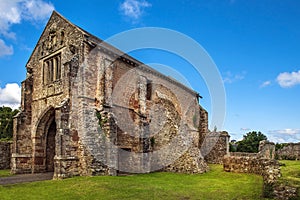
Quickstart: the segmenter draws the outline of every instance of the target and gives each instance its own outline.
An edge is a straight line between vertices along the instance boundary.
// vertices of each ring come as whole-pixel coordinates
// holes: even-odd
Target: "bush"
[[[274,184],[270,183],[266,183],[266,181],[263,186],[263,197],[266,198],[273,198],[274,196]]]

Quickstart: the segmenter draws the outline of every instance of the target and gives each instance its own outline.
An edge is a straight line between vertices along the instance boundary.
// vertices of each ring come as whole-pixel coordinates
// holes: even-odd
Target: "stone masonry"
[[[260,141],[259,146],[259,151],[257,155],[258,158],[273,159],[275,159],[275,144],[272,142],[266,141],[268,140],[262,140],[264,141]]]
[[[223,132],[212,132],[207,134],[205,139],[206,141],[202,147],[202,152],[204,155],[205,161],[212,164],[223,164],[223,158],[225,155],[229,155],[229,140],[230,136],[229,135],[226,131],[221,131]]]
[[[10,167],[11,151],[11,142],[1,142],[0,140],[0,169],[9,169]]]
[[[251,173],[261,175],[263,178],[263,197],[273,197],[276,199],[281,199],[286,200],[294,198],[297,199],[297,189],[293,187],[282,184],[278,182],[278,178],[281,176],[280,169],[280,165],[278,161],[274,159],[275,155],[275,144],[271,142],[267,141],[261,141],[259,147],[259,152],[257,153],[231,152],[230,155],[224,156],[223,165],[224,171],[228,172],[247,173]]]
[[[300,143],[287,143],[286,146],[281,149],[277,150],[276,154],[278,158],[279,159],[296,160],[300,160]]]
[[[54,11],[26,65],[27,73],[26,79],[22,83],[22,93],[21,112],[14,118],[14,138],[12,150],[12,173],[36,173],[50,171],[54,171],[54,178],[63,178],[78,175],[117,175],[121,173],[144,173],[160,170],[188,173],[202,173],[209,170],[200,150],[201,140],[208,130],[207,113],[199,104],[199,94],[174,80],[161,74],[76,26]]]

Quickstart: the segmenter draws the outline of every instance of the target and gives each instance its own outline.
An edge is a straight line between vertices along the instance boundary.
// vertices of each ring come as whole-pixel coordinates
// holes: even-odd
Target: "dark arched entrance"
[[[56,128],[56,124],[54,120],[53,120],[49,127],[47,132],[46,147],[46,171],[49,172],[53,172],[54,170],[54,164],[55,148],[55,144]]]
[[[47,172],[53,172],[55,167],[54,166],[54,158],[56,154],[56,134],[57,130],[56,126],[57,124],[55,120],[55,109],[52,107],[48,109],[41,115],[41,117],[37,123],[36,135],[33,139],[33,145],[34,149],[33,154],[34,164],[32,170],[33,173]]]

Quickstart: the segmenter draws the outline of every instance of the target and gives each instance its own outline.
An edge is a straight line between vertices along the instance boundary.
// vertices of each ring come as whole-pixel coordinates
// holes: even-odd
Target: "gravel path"
[[[12,175],[14,176],[0,178],[0,185],[18,184],[19,183],[33,182],[38,181],[51,180],[53,177],[53,172],[49,172],[51,173],[47,173],[31,174],[26,174]]]

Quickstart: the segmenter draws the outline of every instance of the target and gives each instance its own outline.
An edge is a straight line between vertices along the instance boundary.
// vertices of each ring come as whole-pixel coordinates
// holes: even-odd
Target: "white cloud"
[[[153,6],[150,3],[144,0],[126,0],[120,5],[120,9],[122,13],[123,14],[128,17],[134,20],[137,20],[143,15],[144,11],[145,8]]]
[[[13,108],[17,108],[20,106],[21,98],[21,87],[16,83],[12,83],[10,84],[5,84],[7,85],[3,88],[0,87],[0,106],[8,106]]]
[[[50,3],[45,2],[42,0],[25,0],[24,3],[23,10],[24,10],[23,14],[25,19],[37,21],[43,20],[47,18],[51,14],[54,9],[54,6]]]
[[[269,137],[267,138],[272,141],[282,143],[295,142],[299,142],[300,140],[300,129],[284,129],[282,130],[272,130],[268,132]]]
[[[273,83],[270,81],[266,81],[260,85],[260,88],[263,88],[271,85]]]
[[[282,130],[275,130],[269,131],[269,133],[280,134],[289,135],[293,135],[300,134],[300,129],[284,129]]]
[[[50,3],[48,3],[42,0],[0,0],[0,36],[1,36],[8,39],[15,39],[16,37],[15,33],[10,30],[12,25],[17,24],[21,24],[22,20],[29,21],[34,23],[42,21],[49,17],[49,16],[54,9],[54,6]]]
[[[300,84],[300,70],[297,72],[290,72],[292,73],[286,72],[280,73],[277,78],[277,81],[280,86],[284,88],[287,88],[292,87],[296,85]]]
[[[13,47],[11,45],[9,46],[8,47],[2,39],[0,39],[0,57],[8,55],[12,55],[13,53]]]
[[[242,128],[239,130],[244,131],[250,131],[252,129],[248,128]]]
[[[233,74],[229,71],[227,72],[226,72],[224,77],[223,80],[224,83],[228,83],[230,84],[244,79],[246,74],[246,72],[239,73],[234,75],[235,74]]]

